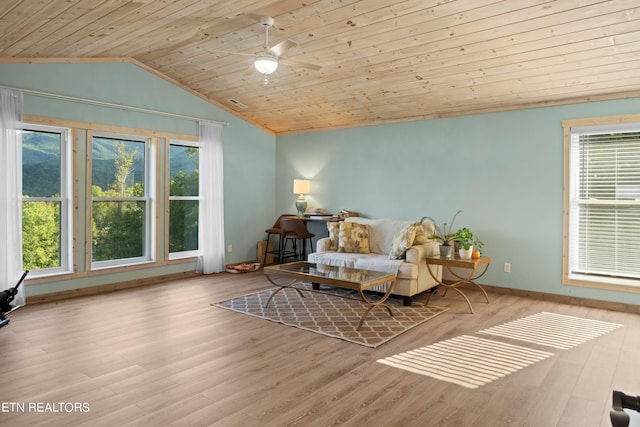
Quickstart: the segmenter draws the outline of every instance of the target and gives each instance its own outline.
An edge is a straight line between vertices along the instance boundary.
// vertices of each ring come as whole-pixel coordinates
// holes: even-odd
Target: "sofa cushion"
[[[343,253],[353,253],[366,254],[370,252],[369,245],[369,234],[367,225],[347,222],[341,222],[339,228],[338,252]]]
[[[418,223],[413,223],[408,225],[398,232],[393,238],[392,244],[392,248],[389,254],[389,259],[401,259],[405,254],[408,248],[413,245],[418,228],[422,229],[422,225]]]

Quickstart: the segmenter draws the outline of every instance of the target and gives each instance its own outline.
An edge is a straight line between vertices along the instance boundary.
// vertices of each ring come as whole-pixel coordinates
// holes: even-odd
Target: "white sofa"
[[[368,236],[360,236],[363,238],[368,237],[368,248],[350,247],[340,247],[337,234],[338,223],[328,223],[330,237],[318,239],[316,246],[316,252],[309,254],[308,261],[320,264],[360,268],[392,272],[396,272],[397,277],[392,295],[402,296],[404,305],[411,305],[413,296],[435,287],[437,283],[428,272],[425,260],[427,256],[439,256],[439,243],[425,238],[433,233],[433,224],[429,221],[422,223],[389,219],[370,219],[358,217],[350,217],[345,219],[345,223],[354,223],[364,225]],[[412,224],[418,225],[418,235],[423,234],[414,242],[404,242],[409,246],[401,260],[389,259],[392,248],[397,250],[398,236]],[[432,268],[437,278],[441,278],[442,271],[440,267]],[[365,234],[361,226],[357,226],[361,234]],[[394,237],[396,237],[396,245],[394,248]],[[412,244],[416,242],[426,242],[421,244]]]

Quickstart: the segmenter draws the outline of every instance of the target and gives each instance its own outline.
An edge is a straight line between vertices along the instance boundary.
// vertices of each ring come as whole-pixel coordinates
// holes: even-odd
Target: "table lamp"
[[[308,194],[310,191],[310,181],[303,179],[294,179],[293,188],[293,194],[300,194],[296,201],[297,213],[298,217],[302,217],[306,210],[307,206],[307,202],[303,194]]]

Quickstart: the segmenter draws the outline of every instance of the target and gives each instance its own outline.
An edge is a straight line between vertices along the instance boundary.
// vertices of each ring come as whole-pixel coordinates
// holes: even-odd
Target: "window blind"
[[[571,128],[570,173],[570,213],[569,242],[570,272],[574,274],[638,280],[636,285],[640,286],[640,124],[625,124],[576,128]]]

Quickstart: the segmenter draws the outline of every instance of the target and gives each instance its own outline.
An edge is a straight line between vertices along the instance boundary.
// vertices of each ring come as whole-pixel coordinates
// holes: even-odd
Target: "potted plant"
[[[456,218],[462,211],[460,210],[456,212],[449,224],[443,223],[440,225],[430,217],[423,217],[421,220],[422,223],[426,218],[430,220],[434,223],[435,229],[434,233],[427,238],[431,239],[441,241],[440,250],[440,256],[444,258],[451,258],[453,254],[453,245],[451,244],[457,236],[457,232],[452,232],[454,222]]]
[[[474,248],[478,251],[478,257],[483,244],[478,238],[478,237],[471,232],[468,228],[465,227],[460,229],[456,233],[456,240],[460,255],[460,258],[465,259],[471,259]]]

